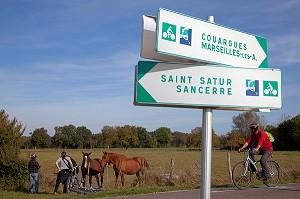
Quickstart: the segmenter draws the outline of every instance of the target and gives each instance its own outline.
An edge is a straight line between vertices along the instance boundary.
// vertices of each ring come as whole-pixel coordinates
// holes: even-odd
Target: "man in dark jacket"
[[[31,156],[31,158],[28,164],[29,178],[29,193],[31,194],[36,193],[36,195],[39,191],[39,176],[38,171],[40,167],[40,166],[37,160],[36,161],[37,156],[36,153],[32,153]],[[35,184],[35,190],[34,192],[33,188]]]

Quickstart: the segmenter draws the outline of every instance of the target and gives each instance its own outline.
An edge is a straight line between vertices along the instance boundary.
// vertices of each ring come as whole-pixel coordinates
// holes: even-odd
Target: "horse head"
[[[90,163],[90,157],[89,157],[92,152],[88,153],[82,152],[83,156],[82,167],[86,169],[88,166],[89,161]]]
[[[111,163],[111,158],[109,154],[110,153],[108,153],[105,151],[103,151],[103,155],[101,161],[101,162],[103,168],[106,164],[111,164],[112,162]]]

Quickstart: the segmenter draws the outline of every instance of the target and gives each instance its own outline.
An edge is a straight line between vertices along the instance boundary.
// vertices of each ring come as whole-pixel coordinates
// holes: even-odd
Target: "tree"
[[[4,112],[6,111],[2,110],[0,112],[0,164],[5,164],[10,161],[13,160],[18,159],[19,155],[22,138],[23,132],[24,134],[25,129],[21,123],[15,118],[11,120],[9,120],[9,115]]]
[[[138,144],[140,148],[149,148],[153,147],[153,140],[151,136],[147,131],[146,129],[142,127],[138,127],[137,130],[138,136],[138,140],[139,144]]]
[[[191,130],[191,133],[188,137],[187,145],[188,147],[197,148],[201,148],[202,146],[202,129],[201,127],[197,127]],[[219,139],[214,130],[213,128],[212,131],[212,147],[219,147],[220,144]]]
[[[91,148],[91,146],[95,143],[91,143],[92,141],[92,132],[84,126],[80,126],[82,127],[77,127],[75,131],[75,138],[74,142],[76,143],[76,148],[82,148],[86,149],[87,148]]]
[[[118,136],[117,130],[116,127],[106,126],[104,126],[101,131],[100,135],[97,136],[97,141],[98,145],[96,146],[105,148],[108,147],[117,147],[116,144],[117,144]]]
[[[154,134],[155,134],[156,139],[158,144],[158,147],[166,147],[170,146],[172,139],[172,133],[170,128],[165,127],[161,127],[157,129],[156,129]]]
[[[236,132],[240,132],[243,136],[245,139],[249,137],[251,134],[251,132],[249,130],[249,125],[252,123],[256,123],[260,124],[260,128],[264,129],[264,119],[265,118],[261,117],[254,112],[250,111],[249,111],[241,113],[237,116],[233,116],[232,120],[233,124],[233,126],[232,130]]]
[[[55,133],[53,137],[53,140],[56,147],[65,148],[76,148],[77,145],[76,140],[76,127],[73,125],[69,125],[67,126],[57,127],[53,128],[55,129]]]
[[[51,138],[48,134],[46,129],[42,128],[36,128],[31,134],[31,141],[30,139],[31,145],[35,148],[49,148],[51,145]]]
[[[188,137],[187,146],[193,148],[201,148],[202,144],[202,129],[201,127],[197,127],[191,130],[191,134]]]
[[[188,134],[176,131],[176,132],[173,133],[172,137],[172,141],[171,146],[176,147],[187,147],[186,143],[187,143],[188,138]]]
[[[131,126],[127,125],[126,125],[122,127],[117,127],[118,145],[118,147],[125,147],[123,148],[136,147],[138,144],[138,139],[137,132],[135,132]]]
[[[279,124],[278,129],[278,139],[275,140],[278,148],[278,150],[300,150],[300,144],[299,146],[300,140],[300,115],[298,115],[289,120],[284,121],[283,123]]]
[[[22,143],[22,136],[25,130],[20,122],[15,118],[9,121],[9,115],[4,112],[6,111],[2,110],[0,112],[0,188],[5,189],[9,189],[24,188],[24,182],[26,177],[27,171],[26,167],[28,163],[19,158],[20,147]]]
[[[226,148],[230,148],[232,150],[236,150],[236,149],[241,147],[245,142],[245,140],[243,136],[240,132],[236,131],[233,131],[229,132],[226,136],[225,146]]]

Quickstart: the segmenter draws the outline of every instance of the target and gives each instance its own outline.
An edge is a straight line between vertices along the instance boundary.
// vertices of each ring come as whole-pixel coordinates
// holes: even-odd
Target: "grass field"
[[[132,187],[136,182],[136,176],[125,176],[125,188],[114,189],[114,184],[115,178],[112,166],[107,165],[104,176],[103,193],[91,194],[83,196],[88,198],[93,197],[103,197],[109,194],[109,196],[120,195],[125,195],[137,193],[143,193],[179,189],[188,189],[199,188],[200,182],[201,152],[196,150],[180,149],[110,149],[109,152],[113,152],[125,155],[129,157],[138,156],[142,156],[146,158],[150,166],[150,170],[147,170],[142,186],[136,187]],[[52,150],[35,150],[38,157],[37,159],[41,165],[40,172],[40,192],[44,194],[32,195],[20,192],[0,192],[0,198],[54,198],[67,197],[74,198],[79,194],[72,193],[67,196],[62,194],[52,195],[55,183],[57,169],[54,163],[60,155],[60,150]],[[227,157],[230,153],[231,161],[231,167],[245,157],[243,153],[239,154],[235,151],[227,151],[213,150],[212,155],[212,187],[233,186],[229,177]],[[295,182],[300,182],[300,152],[279,152],[275,151],[273,159],[279,163],[282,173],[281,179],[280,183]],[[91,158],[101,158],[103,149],[94,149],[92,150],[67,150],[67,154],[76,160],[79,165],[82,161],[82,151],[88,152],[92,152]],[[21,153],[22,158],[29,160],[29,156],[32,150],[23,150]],[[168,176],[171,171],[171,158],[173,161],[173,179],[168,181]],[[96,186],[96,182],[93,177],[93,186]],[[118,181],[119,188],[121,186],[120,179]],[[262,183],[255,180],[255,183]],[[62,188],[60,184],[60,193]],[[80,174],[79,179],[82,179]]]

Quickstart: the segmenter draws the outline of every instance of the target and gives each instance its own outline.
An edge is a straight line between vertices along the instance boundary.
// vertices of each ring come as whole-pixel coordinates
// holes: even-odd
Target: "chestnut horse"
[[[86,153],[82,152],[83,156],[83,159],[81,167],[82,175],[82,186],[85,187],[86,181],[86,177],[88,174],[89,178],[89,184],[91,189],[92,185],[92,176],[96,176],[95,177],[97,181],[98,187],[102,188],[103,181],[104,167],[101,166],[104,164],[102,164],[100,159],[99,158],[91,159],[90,156],[91,153]],[[100,174],[101,178],[101,186],[99,182],[99,177],[98,174]]]
[[[129,158],[123,155],[117,154],[115,153],[103,152],[102,162],[103,166],[111,163],[113,164],[113,168],[115,172],[116,179],[115,183],[115,187],[117,187],[117,181],[119,174],[121,177],[122,188],[124,185],[124,174],[131,175],[136,174],[139,184],[141,181],[140,176],[140,172],[141,172],[143,177],[145,167],[146,168],[149,169],[149,166],[145,158],[141,157],[137,157]]]

